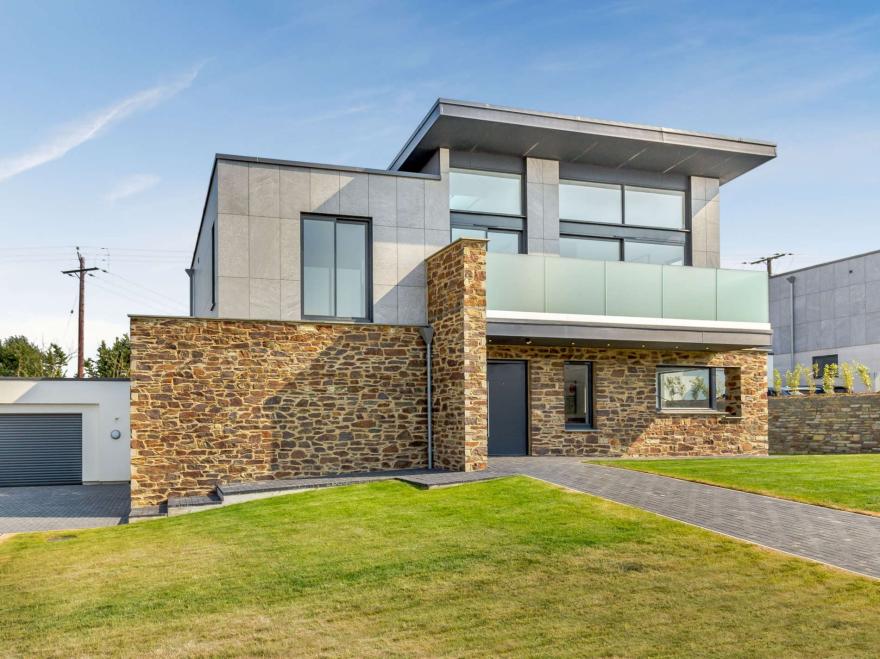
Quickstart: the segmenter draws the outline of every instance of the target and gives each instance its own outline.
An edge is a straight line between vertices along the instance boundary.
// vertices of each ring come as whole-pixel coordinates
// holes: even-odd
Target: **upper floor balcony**
[[[598,261],[550,256],[489,253],[487,257],[487,314],[490,337],[552,343],[593,343],[597,345],[634,345],[688,349],[725,349],[770,346],[771,333],[768,318],[768,279],[764,272],[622,262]]]

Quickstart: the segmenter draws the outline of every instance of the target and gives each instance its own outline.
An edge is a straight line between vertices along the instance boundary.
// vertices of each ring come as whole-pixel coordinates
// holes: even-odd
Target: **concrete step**
[[[167,505],[167,512],[168,516],[175,516],[194,512],[198,512],[214,508],[220,507],[224,504],[222,500],[216,493],[211,495],[183,497],[169,497]]]

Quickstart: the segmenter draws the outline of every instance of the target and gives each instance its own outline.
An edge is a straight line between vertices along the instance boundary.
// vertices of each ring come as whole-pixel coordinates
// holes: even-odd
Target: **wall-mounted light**
[[[113,440],[117,440],[121,438],[121,432],[117,429],[115,429],[111,431],[110,435]]]

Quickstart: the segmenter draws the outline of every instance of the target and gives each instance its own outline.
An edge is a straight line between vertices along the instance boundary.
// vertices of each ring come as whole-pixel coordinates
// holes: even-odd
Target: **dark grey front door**
[[[526,361],[489,361],[488,366],[488,410],[489,422],[488,451],[490,456],[526,455],[528,451],[527,368]]]

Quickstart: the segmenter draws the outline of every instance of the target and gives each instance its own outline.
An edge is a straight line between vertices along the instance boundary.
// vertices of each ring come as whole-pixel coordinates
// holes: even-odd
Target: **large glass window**
[[[592,364],[588,362],[565,362],[564,367],[564,404],[566,428],[574,429],[585,428],[592,428],[593,424],[592,411]]]
[[[559,209],[560,217],[569,220],[620,224],[623,220],[621,186],[614,184],[571,182],[560,182],[559,189]]]
[[[302,218],[302,236],[303,316],[314,318],[339,318],[367,320],[369,315],[368,223],[361,221],[331,218]]]
[[[484,228],[451,227],[451,239],[454,241],[462,237],[488,239],[487,252],[508,253],[514,254],[520,253],[521,236],[521,232],[517,231],[496,230]]]
[[[686,236],[684,229],[684,193],[680,191],[591,182],[561,181],[559,188],[561,244],[560,253],[564,256],[597,260],[620,260],[669,265],[684,265]]]
[[[680,191],[644,188],[625,186],[625,220],[626,224],[674,229],[681,229],[684,225],[684,193]]]
[[[620,261],[620,241],[616,240],[560,236],[560,256],[572,258],[605,261]]]
[[[450,195],[449,205],[451,211],[459,211],[509,215],[522,215],[522,197],[521,178],[519,174],[453,169],[449,173]]]
[[[659,408],[668,410],[711,409],[725,411],[730,399],[725,372],[723,368],[684,366],[665,366],[657,368],[657,399]]]
[[[624,247],[624,260],[632,262],[666,265],[684,265],[685,251],[684,245],[653,243],[626,239]]]

